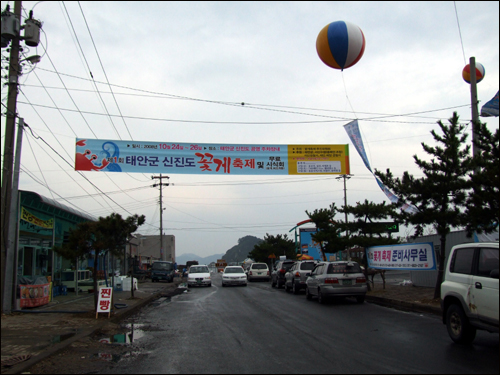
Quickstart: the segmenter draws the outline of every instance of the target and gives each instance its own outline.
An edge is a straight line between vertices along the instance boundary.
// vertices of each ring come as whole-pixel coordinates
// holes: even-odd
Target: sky
[[[81,138],[176,143],[271,144],[349,144],[351,178],[346,181],[347,203],[353,205],[364,200],[389,203],[348,138],[343,126],[357,118],[371,168],[391,172],[399,178],[406,170],[416,177],[423,177],[412,156],[427,159],[421,144],[435,145],[431,130],[439,131],[438,120],[446,122],[456,110],[472,139],[470,86],[462,78],[462,70],[472,56],[485,67],[486,75],[478,85],[479,108],[494,96],[499,88],[499,2],[94,2],[23,2],[23,20],[32,9],[34,18],[44,22],[39,47],[23,47],[24,57],[39,54],[42,60],[34,66],[24,62],[16,110],[32,130],[24,131],[19,189],[33,191],[98,218],[115,212],[125,217],[135,214],[146,215],[146,222],[137,232],[146,235],[160,234],[159,187],[153,187],[152,173],[75,172],[75,138]],[[336,175],[278,176],[268,175],[254,176],[169,174],[169,186],[163,188],[163,233],[176,236],[176,254],[194,253],[202,257],[227,251],[242,237],[287,234],[294,239],[293,227],[307,218],[306,211],[344,205],[344,182]],[[342,71],[325,66],[316,53],[316,39],[322,27],[336,21],[347,21],[360,27],[366,38],[365,53],[356,65]],[[6,70],[2,70],[2,150],[5,132]],[[498,118],[481,118],[492,131],[499,127]],[[7,51],[2,48],[2,69],[7,65]],[[410,235],[412,228],[401,228],[400,236]],[[14,2],[1,1],[2,11],[8,3],[13,11]]]

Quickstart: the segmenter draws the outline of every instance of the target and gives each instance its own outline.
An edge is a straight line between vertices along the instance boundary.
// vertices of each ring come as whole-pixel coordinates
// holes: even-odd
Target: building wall
[[[142,262],[152,264],[153,261],[158,260],[170,261],[175,262],[175,235],[163,235],[163,255],[161,251],[160,241],[161,235],[152,235],[148,236],[137,234],[133,242],[137,244],[137,254],[134,254],[141,258]]]

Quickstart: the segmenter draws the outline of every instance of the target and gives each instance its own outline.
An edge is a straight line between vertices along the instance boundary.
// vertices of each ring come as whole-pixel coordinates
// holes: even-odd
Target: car
[[[161,280],[165,280],[172,283],[175,275],[174,263],[167,261],[155,261],[151,267],[150,272],[152,282],[158,282]]]
[[[300,290],[305,289],[306,285],[307,273],[310,273],[314,268],[317,262],[318,261],[312,260],[306,260],[302,261],[297,261],[285,274],[285,282],[284,287],[287,292],[291,290],[294,294],[298,294]]]
[[[211,275],[208,266],[204,265],[192,265],[189,269],[187,276],[187,283],[188,287],[197,286],[204,286],[212,287],[211,279]]]
[[[244,270],[241,266],[226,266],[223,272],[222,277],[222,287],[229,285],[240,285],[247,286],[247,277]]]
[[[318,263],[309,275],[306,281],[306,297],[310,301],[315,295],[320,303],[325,303],[330,297],[355,297],[358,303],[363,303],[367,292],[367,287],[365,275],[363,274],[360,266],[357,262],[351,261],[338,261],[334,262],[322,262]]]
[[[271,286],[279,288],[285,284],[285,275],[288,270],[292,267],[295,262],[294,260],[281,260],[276,263],[276,266],[271,274]]]
[[[452,248],[449,254],[444,275],[444,280],[441,285],[442,322],[446,325],[449,336],[456,344],[469,344],[474,341],[477,329],[484,330],[493,333],[499,333],[499,242],[493,243],[484,242],[457,245]]]
[[[252,263],[249,268],[247,274],[248,281],[260,280],[264,280],[269,281],[270,279],[270,274],[268,266],[266,263]]]

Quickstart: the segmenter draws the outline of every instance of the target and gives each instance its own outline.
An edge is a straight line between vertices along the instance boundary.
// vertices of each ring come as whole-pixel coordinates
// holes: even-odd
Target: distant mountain
[[[186,264],[187,261],[190,261],[195,260],[199,262],[199,264],[208,264],[212,262],[216,262],[218,258],[219,259],[222,259],[223,254],[216,254],[205,257],[202,257],[195,254],[190,253],[186,253],[178,256],[176,256],[176,260],[177,264],[181,265],[182,264]]]
[[[253,250],[254,246],[262,242],[263,240],[253,236],[246,236],[239,239],[238,244],[234,246],[230,249],[223,255],[223,259],[225,259],[227,263],[234,262],[243,262],[247,258],[249,253]]]

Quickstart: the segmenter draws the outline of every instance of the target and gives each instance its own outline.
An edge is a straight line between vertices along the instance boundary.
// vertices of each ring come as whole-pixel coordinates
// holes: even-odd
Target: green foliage
[[[257,262],[261,262],[268,263],[270,255],[274,254],[277,259],[279,256],[284,255],[289,259],[296,259],[295,244],[294,240],[288,238],[287,234],[283,235],[279,234],[275,236],[273,235],[266,234],[262,242],[254,246],[253,250],[247,256]]]
[[[465,225],[469,235],[475,231],[479,233],[485,232],[489,233],[498,227],[500,210],[499,201],[500,164],[499,155],[499,128],[493,135],[487,128],[485,124],[480,123],[476,123],[474,128],[476,133],[475,146],[479,152],[474,156],[473,160],[475,172],[471,176],[472,189],[470,189],[467,199],[467,205]]]
[[[131,234],[137,230],[137,228],[145,222],[145,216],[134,215],[124,219],[119,214],[113,213],[105,218],[101,217],[95,222],[85,222],[81,223],[74,229],[70,230],[68,242],[59,247],[54,247],[53,250],[57,253],[68,259],[73,259],[78,258],[85,259],[94,258],[94,264],[97,264],[99,255],[109,252],[115,255],[120,255]],[[97,284],[97,275],[93,272],[94,284],[94,303],[97,308],[98,295]]]
[[[455,112],[449,120],[449,125],[444,125],[440,120],[438,123],[443,135],[438,135],[434,130],[430,131],[438,145],[433,147],[422,144],[424,151],[431,156],[431,161],[425,161],[414,155],[415,162],[425,176],[417,179],[405,171],[401,179],[395,178],[388,169],[386,174],[375,170],[375,175],[398,196],[400,205],[406,202],[417,207],[418,212],[414,214],[401,212],[400,217],[407,224],[412,224],[416,226],[415,236],[423,235],[424,226],[429,225],[434,227],[441,238],[441,249],[445,249],[446,236],[452,228],[461,226],[466,221],[464,212],[467,196],[466,191],[471,186],[469,177],[474,167],[472,158],[470,154],[470,145],[465,145],[468,136],[464,131],[466,126],[459,123],[459,118]],[[440,251],[438,276],[435,291],[435,298],[439,298],[443,272],[445,253]]]

